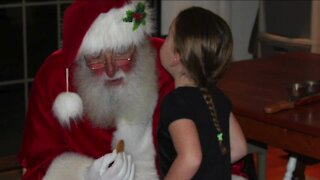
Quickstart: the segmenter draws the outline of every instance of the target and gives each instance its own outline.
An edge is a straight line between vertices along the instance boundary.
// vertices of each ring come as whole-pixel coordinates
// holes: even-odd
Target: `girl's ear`
[[[174,53],[174,57],[171,63],[172,66],[174,66],[178,64],[180,64],[180,55],[178,53]]]

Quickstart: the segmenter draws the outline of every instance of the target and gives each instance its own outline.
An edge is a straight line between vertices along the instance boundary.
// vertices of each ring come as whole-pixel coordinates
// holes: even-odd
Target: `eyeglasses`
[[[135,51],[135,47],[133,46],[130,47],[124,50],[117,51],[111,50],[113,51],[107,50],[101,51],[97,53],[94,54],[84,55],[84,58],[86,62],[87,67],[91,70],[96,70],[104,68],[107,62],[108,58],[111,58],[112,62],[115,62],[117,66],[122,66],[126,65],[131,62],[132,59]]]

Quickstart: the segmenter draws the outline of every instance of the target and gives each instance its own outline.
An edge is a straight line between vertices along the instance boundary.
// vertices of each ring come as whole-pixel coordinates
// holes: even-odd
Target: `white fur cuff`
[[[84,178],[84,173],[86,172],[86,168],[91,165],[94,160],[94,159],[90,158],[86,156],[75,153],[73,153],[67,152],[69,153],[64,153],[54,159],[54,160],[49,167],[47,171],[47,172],[43,178],[45,180],[83,180]]]

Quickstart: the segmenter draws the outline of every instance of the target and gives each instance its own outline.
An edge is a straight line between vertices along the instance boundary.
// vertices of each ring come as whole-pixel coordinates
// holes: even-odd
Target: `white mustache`
[[[115,74],[113,77],[110,77],[106,75],[106,72],[104,75],[104,80],[114,80],[122,78],[125,78],[126,76],[126,75],[120,68]]]

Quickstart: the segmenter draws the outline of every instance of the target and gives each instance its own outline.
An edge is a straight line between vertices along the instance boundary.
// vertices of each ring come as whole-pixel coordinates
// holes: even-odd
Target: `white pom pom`
[[[82,101],[79,95],[75,93],[69,92],[62,92],[64,93],[60,93],[56,98],[53,105],[53,110],[54,114],[58,119],[61,125],[65,126],[69,126],[71,120],[76,120],[77,118],[79,119],[82,115],[83,110]]]

